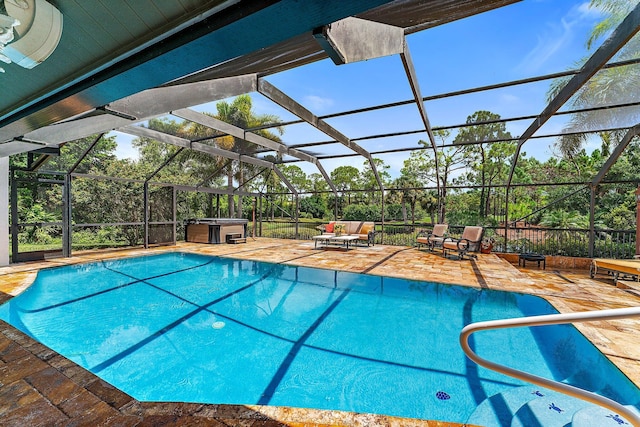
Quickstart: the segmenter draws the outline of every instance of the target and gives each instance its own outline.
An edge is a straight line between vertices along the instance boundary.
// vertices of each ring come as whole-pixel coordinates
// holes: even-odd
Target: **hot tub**
[[[246,234],[248,219],[230,218],[194,218],[185,221],[185,241],[190,242],[215,244],[224,243],[242,243],[246,242]]]

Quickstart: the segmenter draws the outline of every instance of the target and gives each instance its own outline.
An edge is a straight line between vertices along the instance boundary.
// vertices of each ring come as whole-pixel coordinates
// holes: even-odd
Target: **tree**
[[[446,209],[448,194],[448,187],[453,181],[456,176],[456,172],[466,167],[468,163],[467,154],[467,147],[463,145],[458,145],[451,147],[440,147],[437,152],[439,169],[438,167],[439,176],[436,176],[436,170],[434,158],[432,154],[426,150],[417,150],[412,152],[407,160],[406,159],[400,173],[404,176],[411,177],[416,181],[417,186],[428,186],[430,183],[435,184],[439,181],[440,194],[436,197],[437,222],[446,222]],[[442,146],[450,136],[450,131],[446,130],[436,130],[433,135],[441,141]],[[425,148],[430,147],[430,143],[421,140],[417,142]]]
[[[308,191],[310,188],[310,182],[306,174],[299,166],[295,165],[280,165],[279,168],[283,174],[295,188],[299,191]]]
[[[314,192],[325,192],[329,190],[329,186],[323,175],[319,173],[313,173],[308,176],[310,190]]]
[[[356,168],[352,166],[340,166],[331,171],[330,177],[338,191],[342,193],[342,200],[346,191],[347,195],[348,201],[347,206],[351,204],[351,191],[358,188],[359,184],[360,171]],[[344,209],[344,200],[339,205],[340,209]]]
[[[419,188],[420,184],[415,176],[406,174],[403,169],[401,172],[401,176],[392,182],[392,190],[390,191],[389,198],[392,201],[400,201],[402,208],[403,223],[407,224],[407,211],[406,206],[409,205],[411,212],[411,216],[412,224],[415,223],[415,213],[416,207],[420,199],[423,197],[424,191]]]
[[[490,191],[489,186],[494,183],[501,173],[506,173],[508,166],[507,161],[515,152],[516,144],[511,142],[498,142],[507,139],[512,139],[511,134],[506,129],[505,123],[499,121],[500,115],[486,111],[478,111],[467,118],[466,123],[470,125],[461,129],[453,141],[457,144],[467,144],[466,155],[470,166],[475,172],[468,177],[481,186],[480,191],[479,217],[484,218],[488,215],[489,209]],[[475,142],[481,143],[468,145]],[[485,141],[497,141],[488,143]]]
[[[438,198],[436,192],[432,191],[428,191],[423,194],[419,201],[421,208],[430,215],[430,219],[432,224],[436,223],[435,215],[438,205]]]
[[[367,197],[366,203],[375,204],[375,194],[380,191],[380,187],[370,163],[367,159],[363,164],[363,170],[360,176],[360,188],[364,190],[369,190],[364,193]],[[390,166],[385,164],[384,160],[377,158],[373,158],[373,162],[375,166],[382,185],[386,187],[391,178],[388,170]]]

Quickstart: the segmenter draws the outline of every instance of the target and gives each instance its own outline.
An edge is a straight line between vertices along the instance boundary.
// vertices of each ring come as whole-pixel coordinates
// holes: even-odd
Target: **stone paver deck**
[[[197,404],[140,402],[111,386],[89,372],[0,320],[0,423],[4,426],[97,426],[101,425],[130,426],[331,426],[339,425],[360,426],[457,426],[448,422],[413,420],[375,415],[293,408],[249,405],[207,405]],[[528,293],[544,297],[561,312],[569,312],[639,306],[640,297],[615,287],[605,278],[590,279],[587,271],[527,268],[518,268],[495,254],[479,255],[477,260],[457,261],[407,247],[384,246],[360,247],[348,252],[314,248],[314,242],[259,238],[240,245],[212,245],[183,243],[170,247],[77,253],[74,257],[11,265],[0,269],[0,303],[18,294],[32,283],[39,269],[55,266],[169,251],[181,251],[271,262],[448,283],[483,288]],[[640,319],[576,324],[577,328],[589,339],[636,384],[640,384]]]

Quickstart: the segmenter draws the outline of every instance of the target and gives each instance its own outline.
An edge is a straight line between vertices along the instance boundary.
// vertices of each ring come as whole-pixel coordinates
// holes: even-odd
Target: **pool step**
[[[471,425],[525,427],[537,426],[550,427],[591,427],[628,425],[630,424],[620,424],[621,419],[609,411],[596,405],[550,390],[531,385],[519,387],[491,396],[480,404],[468,418],[467,423]]]
[[[231,233],[226,235],[226,243],[231,244],[233,244],[246,243],[246,239],[244,236],[243,238],[241,233]]]
[[[467,424],[489,426],[510,426],[513,420],[514,414],[525,404],[533,400],[539,399],[549,395],[554,392],[531,385],[514,388],[504,392],[496,394],[486,399],[478,405],[467,421]]]
[[[590,406],[595,406],[588,402],[559,393],[555,392],[550,393],[538,399],[532,400],[524,404],[516,413],[511,424],[512,427],[527,427],[536,426],[553,427],[576,426],[572,422],[574,414],[583,409]],[[591,423],[580,427],[594,427],[599,424]]]
[[[599,427],[630,426],[630,424],[622,417],[605,408],[598,406],[591,406],[591,405],[575,413],[572,422],[572,426],[580,427],[585,426],[593,427],[597,426]],[[640,412],[633,406],[625,405],[625,407],[631,410],[640,416]]]

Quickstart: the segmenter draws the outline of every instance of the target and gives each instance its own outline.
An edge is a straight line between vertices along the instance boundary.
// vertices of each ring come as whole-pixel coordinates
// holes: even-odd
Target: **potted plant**
[[[341,236],[344,231],[344,225],[342,224],[336,224],[334,227],[334,232],[335,236]]]
[[[484,237],[481,243],[480,252],[484,254],[488,254],[492,252],[491,251],[496,240],[492,237]]]

